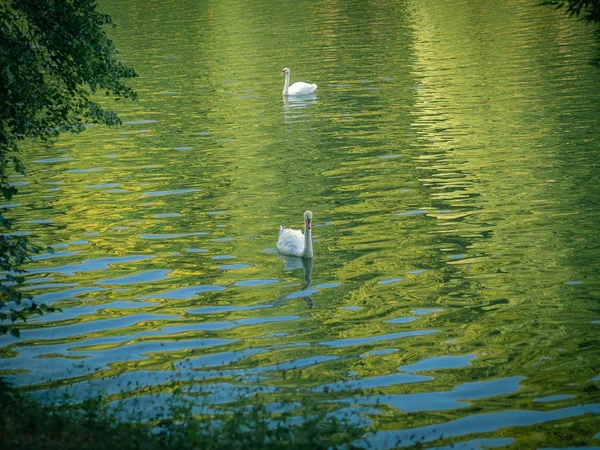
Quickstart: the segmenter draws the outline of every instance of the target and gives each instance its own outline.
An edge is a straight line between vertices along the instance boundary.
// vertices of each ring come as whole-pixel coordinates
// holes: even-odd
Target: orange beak
[[[307,223],[307,229],[311,229],[311,224],[312,226],[311,220],[308,220]]]

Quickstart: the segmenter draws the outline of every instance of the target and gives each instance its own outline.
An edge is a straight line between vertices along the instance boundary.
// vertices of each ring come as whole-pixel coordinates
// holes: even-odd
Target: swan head
[[[290,73],[290,69],[288,68],[284,68],[283,70],[282,68],[281,75],[285,75],[283,74],[289,75]]]
[[[307,228],[307,229],[311,229],[312,221],[312,213],[310,210],[306,210],[304,214],[304,220],[306,224]]]

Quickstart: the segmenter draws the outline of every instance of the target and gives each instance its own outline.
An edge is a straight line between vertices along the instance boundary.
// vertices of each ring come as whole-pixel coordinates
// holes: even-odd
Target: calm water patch
[[[48,163],[53,163],[64,162],[73,161],[73,158],[69,157],[54,157],[50,158],[46,158],[35,160],[32,162],[35,163],[43,164]]]
[[[318,294],[319,291],[316,289],[311,289],[306,289],[302,290],[289,294],[285,296],[285,299],[293,299],[298,298],[309,297],[313,295]]]
[[[554,396],[550,396],[539,398],[537,398],[532,401],[536,402],[543,403],[553,402],[576,398],[576,396],[574,395],[552,395]]]
[[[426,315],[431,314],[442,311],[442,309],[437,309],[433,308],[427,309],[429,308],[424,308],[422,309],[417,309],[410,311],[414,314],[419,315]]]
[[[232,270],[243,269],[252,267],[252,265],[250,264],[232,264],[228,265],[225,265],[217,266],[218,269],[223,270]]]
[[[418,320],[414,317],[397,317],[399,318],[395,318],[389,319],[386,321],[387,323],[396,324],[404,324],[412,322],[416,320]]]
[[[161,213],[163,214],[158,214],[154,215],[154,217],[159,218],[166,218],[177,217],[181,217],[181,214],[177,213]]]
[[[418,209],[417,210],[413,210],[402,212],[396,213],[396,216],[408,216],[417,215],[426,214],[427,211],[426,210]]]
[[[384,285],[400,282],[404,280],[403,278],[396,277],[386,280],[379,281],[378,283]]]

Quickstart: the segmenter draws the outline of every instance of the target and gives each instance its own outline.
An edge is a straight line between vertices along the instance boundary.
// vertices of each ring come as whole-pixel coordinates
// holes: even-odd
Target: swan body
[[[281,75],[285,75],[285,81],[284,88],[282,94],[284,96],[296,96],[309,95],[315,92],[317,88],[317,85],[303,82],[297,82],[290,85],[290,68],[284,68],[281,73]]]
[[[304,234],[299,230],[280,227],[279,240],[278,238],[277,248],[280,253],[284,255],[306,258],[312,258],[314,255],[313,251],[311,231],[312,227],[312,211],[305,211],[304,216]]]

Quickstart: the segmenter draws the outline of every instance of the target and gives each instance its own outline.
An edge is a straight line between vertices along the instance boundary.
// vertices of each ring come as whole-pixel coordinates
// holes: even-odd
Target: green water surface
[[[23,155],[29,175],[13,178],[20,192],[8,206],[19,230],[57,251],[29,262],[26,291],[63,310],[23,324],[21,339],[0,338],[0,371],[10,381],[42,392],[105,393],[146,400],[151,410],[174,388],[170,381],[188,383],[214,407],[232,401],[239,393],[257,393],[274,402],[300,389],[317,400],[334,400],[330,408],[357,412],[378,431],[369,439],[377,449],[411,444],[410,435],[423,436],[424,447],[454,443],[521,448],[600,446],[599,257],[600,187],[600,70],[589,64],[599,50],[592,27],[532,1],[374,1],[102,0],[100,9],[112,15],[119,28],[110,31],[124,61],[141,75],[133,81],[140,102],[122,104],[103,99],[124,121],[118,129],[94,126],[77,136],[64,136],[50,149],[33,144]],[[280,257],[275,248],[280,224],[300,229],[305,209],[314,211],[314,261]],[[317,83],[315,97],[282,99],[281,68],[291,67],[293,81]]]

